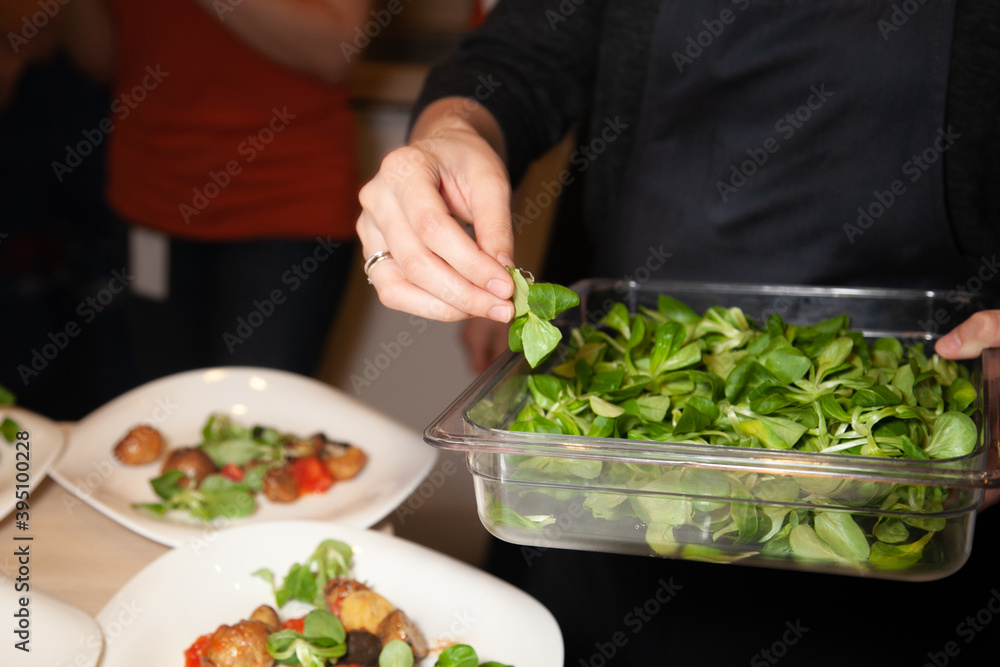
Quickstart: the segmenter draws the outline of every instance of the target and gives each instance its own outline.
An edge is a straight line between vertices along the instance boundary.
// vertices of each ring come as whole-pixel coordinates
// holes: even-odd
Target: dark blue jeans
[[[309,375],[315,373],[348,282],[356,244],[319,237],[312,239],[272,239],[236,242],[205,242],[170,238],[169,242],[169,296],[161,302],[130,293],[122,300],[131,347],[143,381],[194,368],[240,365],[268,367]],[[127,233],[124,229],[119,247],[124,256],[127,245]]]

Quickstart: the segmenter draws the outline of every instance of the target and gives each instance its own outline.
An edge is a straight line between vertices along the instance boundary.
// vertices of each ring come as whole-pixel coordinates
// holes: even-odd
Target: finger
[[[371,269],[369,277],[381,303],[389,308],[408,313],[427,319],[445,322],[460,321],[469,317],[468,313],[454,307],[408,281],[393,258],[382,261]]]
[[[379,210],[378,221],[381,234],[386,241],[405,279],[414,285],[467,314],[507,322],[513,315],[513,308],[509,298],[499,297],[471,281],[462,272],[447,261],[447,257],[460,258],[452,260],[466,268],[475,263],[461,259],[471,256],[495,265],[499,272],[506,275],[506,270],[484,254],[455,219],[449,214],[439,193],[417,184],[402,184],[400,193],[383,192],[378,201],[369,203],[369,208]],[[407,203],[405,208],[400,205],[401,200]]]
[[[983,349],[990,347],[1000,347],[1000,311],[996,310],[976,312],[957,327],[937,341],[935,345],[935,351],[942,357],[950,359],[971,359],[980,356]]]
[[[471,217],[477,243],[483,251],[503,266],[513,267],[514,238],[511,220],[511,194],[509,182],[505,174],[500,178],[484,176],[480,179],[481,186],[470,197]],[[504,285],[502,294],[495,288],[487,287],[492,292],[504,298],[510,298],[513,293],[513,281],[505,269],[499,276]],[[495,274],[492,279],[497,279]]]
[[[387,242],[368,211],[363,211],[357,224],[365,258],[380,250],[389,249],[392,256],[369,267],[368,278],[375,287],[380,300],[387,307],[441,321],[458,321],[473,314],[506,323],[514,316],[511,301],[500,299],[475,287],[456,273],[453,269],[423,246],[405,223],[383,224],[391,241]],[[403,218],[402,210],[387,215],[383,206],[383,219]]]
[[[474,212],[465,210],[465,206],[457,206],[456,214],[462,217],[473,217],[473,225],[477,235],[474,240],[454,219],[445,204],[445,200],[439,192],[430,193],[416,183],[404,185],[400,200],[408,202],[407,211],[410,226],[416,236],[429,251],[440,258],[471,284],[501,300],[508,300],[513,295],[513,282],[503,265],[481,246],[479,227]],[[509,212],[509,198],[499,199],[484,192],[493,188],[483,187],[484,193],[476,197],[484,200],[492,198],[495,217]],[[509,235],[509,216],[506,226]],[[483,184],[477,182],[477,188]]]
[[[444,179],[442,187],[446,200],[454,200],[452,207],[458,215],[472,222],[476,242],[485,254],[493,259],[502,267],[515,266],[513,258],[514,238],[511,217],[511,189],[506,170],[500,162],[490,163],[476,168],[471,168],[452,184]],[[488,266],[491,273],[490,279],[500,280],[503,285],[503,292],[496,291],[500,285],[490,291],[508,299],[513,293],[513,282],[506,270],[498,271],[496,266]],[[453,197],[448,197],[451,187],[459,192]]]
[[[405,228],[393,236],[394,257],[406,280],[442,301],[467,314],[479,317],[484,317],[501,322],[508,322],[514,315],[513,303],[508,299],[501,299],[471,283],[438,255],[432,252],[409,230]]]

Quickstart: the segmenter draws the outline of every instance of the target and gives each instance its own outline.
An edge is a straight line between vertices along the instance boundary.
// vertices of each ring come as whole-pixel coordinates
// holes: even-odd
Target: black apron
[[[605,233],[595,272],[599,276],[743,282],[902,286],[953,288],[969,272],[953,240],[945,210],[943,162],[951,145],[962,139],[945,124],[946,89],[955,0],[666,0],[661,7],[655,29],[641,119],[624,190],[621,225]]]

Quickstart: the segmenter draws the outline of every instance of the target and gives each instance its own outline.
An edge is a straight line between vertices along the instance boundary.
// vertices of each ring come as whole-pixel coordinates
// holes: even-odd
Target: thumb
[[[1000,310],[989,310],[976,313],[940,339],[935,343],[935,350],[941,357],[951,359],[971,359],[980,356],[984,348],[995,347],[1000,347]]]

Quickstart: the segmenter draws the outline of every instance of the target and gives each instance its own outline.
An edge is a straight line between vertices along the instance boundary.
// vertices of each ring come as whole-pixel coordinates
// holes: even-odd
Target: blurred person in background
[[[88,300],[102,295],[118,266],[111,243],[111,218],[104,196],[104,144],[93,146],[86,160],[76,163],[72,173],[58,173],[52,165],[65,162],[66,147],[81,142],[83,132],[97,126],[106,114],[109,100],[105,91],[82,75],[67,57],[60,41],[58,25],[63,4],[41,0],[6,0],[0,4],[0,162],[0,308],[7,324],[0,329],[3,363],[0,367],[0,384],[13,391],[20,405],[57,420],[76,420],[135,384],[134,367],[123,349],[125,341],[121,310],[114,301],[103,303],[99,312],[88,305]]]
[[[513,264],[515,232],[510,209],[511,190],[530,164],[580,120],[582,130],[561,180],[563,213],[555,224],[543,279],[568,284],[580,278],[649,279],[747,283],[879,286],[958,290],[978,283],[986,311],[951,313],[935,349],[944,357],[967,360],[1000,343],[1000,311],[995,292],[1000,161],[1000,7],[990,0],[947,2],[712,0],[501,0],[480,28],[430,75],[415,110],[408,144],[387,155],[378,174],[361,190],[358,229],[364,256],[386,255],[369,271],[383,305],[442,321],[469,321],[465,339],[480,370],[505,347],[513,286],[504,266]],[[1000,631],[1000,583],[995,564],[1000,547],[1000,509],[979,512],[970,559],[957,573],[933,582],[902,582],[567,550],[525,548],[493,540],[488,568],[537,597],[559,620],[566,646],[565,667],[785,665],[983,665],[995,660]],[[474,238],[454,218],[471,223]]]
[[[353,41],[370,8],[366,0],[75,0],[63,9],[66,46],[82,70],[111,88],[110,112],[93,137],[108,144],[108,200],[121,224],[119,248],[127,264],[127,293],[123,299],[132,345],[143,381],[191,368],[221,365],[266,366],[304,374],[314,373],[347,282],[354,249],[353,222],[356,216],[357,165],[354,118],[349,106],[346,80],[359,51]]]

